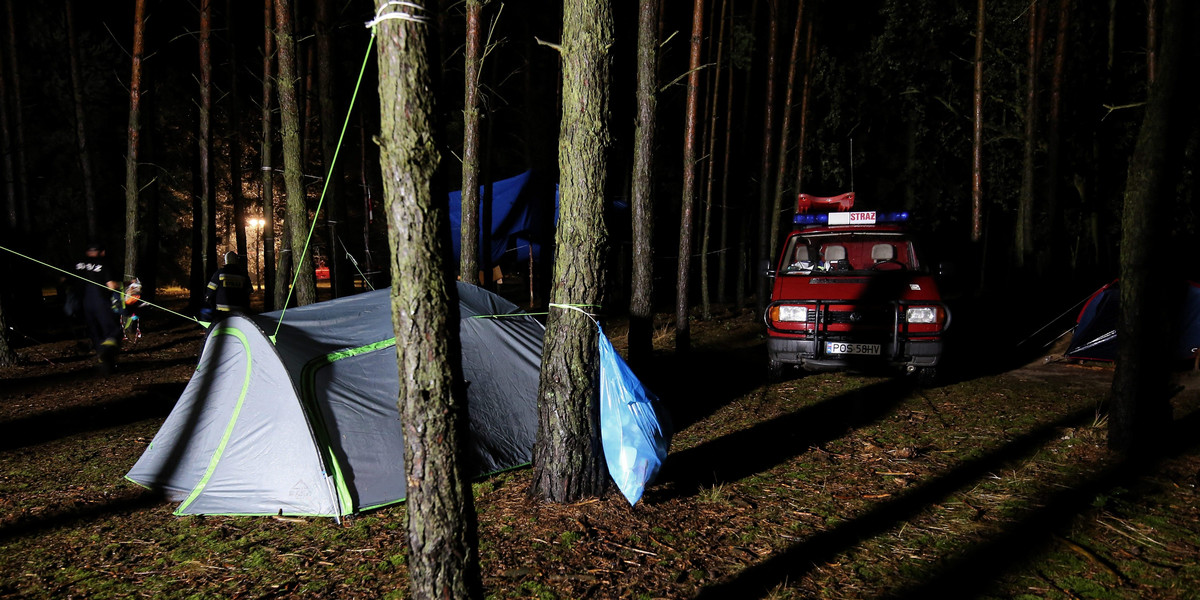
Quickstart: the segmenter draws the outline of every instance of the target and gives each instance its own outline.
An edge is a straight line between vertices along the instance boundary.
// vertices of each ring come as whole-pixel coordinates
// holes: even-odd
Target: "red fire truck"
[[[872,371],[883,369],[897,370],[931,381],[943,352],[943,335],[951,320],[929,268],[919,260],[917,249],[904,226],[910,215],[904,212],[853,211],[854,192],[830,198],[799,194],[794,229],[787,238],[775,268],[767,273],[773,278],[771,301],[763,317],[768,330],[769,377],[778,380],[790,364],[808,371],[841,370]]]

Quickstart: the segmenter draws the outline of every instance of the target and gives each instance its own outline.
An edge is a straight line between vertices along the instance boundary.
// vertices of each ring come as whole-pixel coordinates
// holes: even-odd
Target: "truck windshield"
[[[784,275],[808,275],[814,272],[825,272],[831,274],[859,274],[895,270],[916,270],[919,266],[910,239],[900,235],[887,235],[854,233],[802,236],[798,235],[790,238],[784,250],[780,273]]]

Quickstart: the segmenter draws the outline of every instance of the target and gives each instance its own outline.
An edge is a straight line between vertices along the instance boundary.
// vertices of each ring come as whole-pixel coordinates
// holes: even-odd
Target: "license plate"
[[[826,354],[874,355],[879,355],[881,352],[881,344],[875,344],[852,343],[832,342],[826,342],[825,347]]]

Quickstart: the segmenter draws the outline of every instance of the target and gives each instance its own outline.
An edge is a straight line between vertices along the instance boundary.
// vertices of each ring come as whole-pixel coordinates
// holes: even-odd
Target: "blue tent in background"
[[[546,224],[545,205],[529,185],[532,171],[525,171],[519,175],[492,183],[490,242],[489,260],[494,263],[499,262],[509,250],[515,250],[517,260],[528,260],[531,251],[535,260],[540,259],[541,244],[549,231],[552,236],[553,227]],[[461,190],[449,193],[449,202],[452,240],[454,257],[461,256]],[[480,186],[481,204],[486,203],[486,186]],[[484,219],[488,211],[481,205],[480,220]],[[486,238],[486,230],[481,227],[481,246]]]
[[[1070,358],[1103,361],[1115,361],[1117,357],[1117,328],[1120,294],[1118,281],[1113,281],[1096,291],[1086,302],[1078,317],[1072,339],[1064,356]],[[1200,346],[1200,284],[1188,281],[1186,293],[1181,311],[1172,321],[1173,331],[1179,336],[1172,347],[1162,348],[1162,357],[1175,363],[1193,359],[1194,353]]]

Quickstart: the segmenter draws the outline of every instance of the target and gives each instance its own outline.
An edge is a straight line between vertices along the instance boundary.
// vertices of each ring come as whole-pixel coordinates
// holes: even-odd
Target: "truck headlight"
[[[779,309],[779,321],[802,322],[807,321],[808,308],[803,306],[786,305],[782,305],[778,307]]]
[[[905,318],[907,323],[932,324],[937,322],[937,309],[933,307],[907,307]]]

